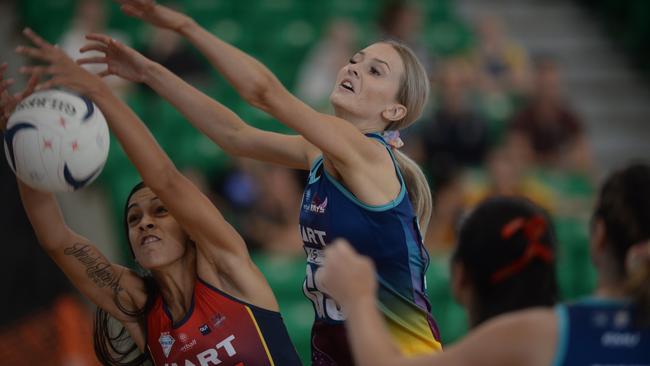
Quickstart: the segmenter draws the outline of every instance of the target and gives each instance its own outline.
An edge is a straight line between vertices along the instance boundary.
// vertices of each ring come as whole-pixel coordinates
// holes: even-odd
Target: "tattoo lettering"
[[[115,294],[123,290],[119,285],[120,278],[121,276],[116,274],[111,265],[103,259],[100,253],[96,252],[91,245],[82,243],[76,243],[64,249],[64,254],[74,257],[86,267],[86,275],[100,288],[108,287],[112,289]]]

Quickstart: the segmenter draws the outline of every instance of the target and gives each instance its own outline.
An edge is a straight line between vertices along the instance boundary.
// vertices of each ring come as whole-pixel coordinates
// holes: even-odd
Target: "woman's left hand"
[[[59,48],[50,44],[35,33],[31,29],[27,28],[22,33],[32,42],[35,47],[19,46],[15,51],[24,56],[47,63],[46,65],[36,66],[25,66],[20,69],[20,73],[35,75],[51,75],[51,79],[37,86],[37,90],[47,89],[60,86],[85,95],[91,96],[102,90],[106,87],[100,77],[89,72],[77,64]]]
[[[377,282],[375,278],[375,269],[372,261],[368,258],[357,253],[347,241],[339,239],[335,243],[329,244],[325,250],[325,262],[317,281],[323,290],[345,308],[355,303],[360,300],[364,300],[369,298],[374,300],[377,289]]]

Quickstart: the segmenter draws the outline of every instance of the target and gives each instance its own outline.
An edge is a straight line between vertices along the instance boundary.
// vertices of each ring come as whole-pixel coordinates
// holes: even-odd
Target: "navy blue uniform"
[[[314,307],[316,318],[312,331],[312,365],[336,365],[340,366],[352,364],[349,347],[345,337],[344,317],[339,305],[319,289],[317,276],[323,261],[323,251],[326,245],[338,238],[346,238],[359,253],[372,258],[377,270],[379,307],[386,319],[388,328],[404,354],[413,355],[429,353],[441,350],[438,331],[430,312],[430,308],[425,291],[424,276],[429,258],[424,247],[417,220],[410,202],[405,184],[391,150],[380,135],[370,133],[368,137],[373,138],[384,144],[393,161],[402,188],[394,200],[382,206],[369,206],[359,201],[352,193],[325,170],[322,157],[316,160],[310,172],[301,205],[300,230],[307,257],[306,277],[303,288],[306,296],[311,300]]]
[[[634,325],[634,309],[629,302],[591,298],[573,304],[556,306],[556,312],[558,319],[559,338],[554,365],[579,366],[636,366],[650,366],[650,328],[639,328]]]

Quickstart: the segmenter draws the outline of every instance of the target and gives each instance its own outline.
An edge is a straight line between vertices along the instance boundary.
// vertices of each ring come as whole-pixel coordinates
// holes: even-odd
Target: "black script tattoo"
[[[98,287],[102,288],[107,287],[112,289],[115,294],[123,290],[119,285],[120,277],[115,272],[110,263],[107,262],[91,245],[82,243],[76,243],[64,249],[64,254],[74,257],[86,267],[86,274]]]

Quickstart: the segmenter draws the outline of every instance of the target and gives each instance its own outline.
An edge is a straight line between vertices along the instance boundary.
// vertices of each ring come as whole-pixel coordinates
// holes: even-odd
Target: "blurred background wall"
[[[527,196],[551,212],[559,241],[557,270],[564,301],[588,294],[596,283],[588,252],[589,215],[600,178],[628,161],[650,157],[649,93],[650,57],[650,2],[643,0],[428,0],[407,2],[364,0],[180,0],[168,3],[188,13],[209,30],[260,59],[297,95],[319,110],[329,111],[328,97],[338,70],[356,50],[385,37],[399,38],[411,46],[429,70],[433,93],[427,113],[404,134],[405,150],[428,174],[435,201],[435,211],[425,242],[433,258],[427,275],[432,306],[446,345],[459,338],[466,332],[465,315],[450,294],[448,257],[455,240],[455,228],[459,218],[481,199],[494,194]],[[299,172],[242,159],[232,159],[188,124],[174,109],[146,87],[110,79],[111,86],[139,114],[180,169],[200,186],[248,241],[255,259],[274,289],[292,337],[303,359],[308,360],[312,308],[300,291],[304,274],[304,257],[297,229],[299,203],[305,176]],[[3,230],[0,285],[5,291],[0,298],[0,360],[7,365],[95,365],[90,342],[92,305],[83,301],[38,246],[20,205],[13,174],[4,162],[0,166],[0,226]],[[269,116],[245,104],[201,56],[173,33],[157,30],[122,15],[113,1],[72,0],[0,1],[0,60],[10,62],[10,76],[18,77],[16,70],[24,61],[12,53],[15,46],[24,42],[18,32],[27,25],[75,56],[86,32],[103,32],[128,43],[237,112],[247,123],[264,129],[292,133]],[[69,225],[98,244],[112,260],[132,265],[120,221],[126,194],[140,178],[114,139],[107,164],[98,182],[82,192],[58,196]]]

